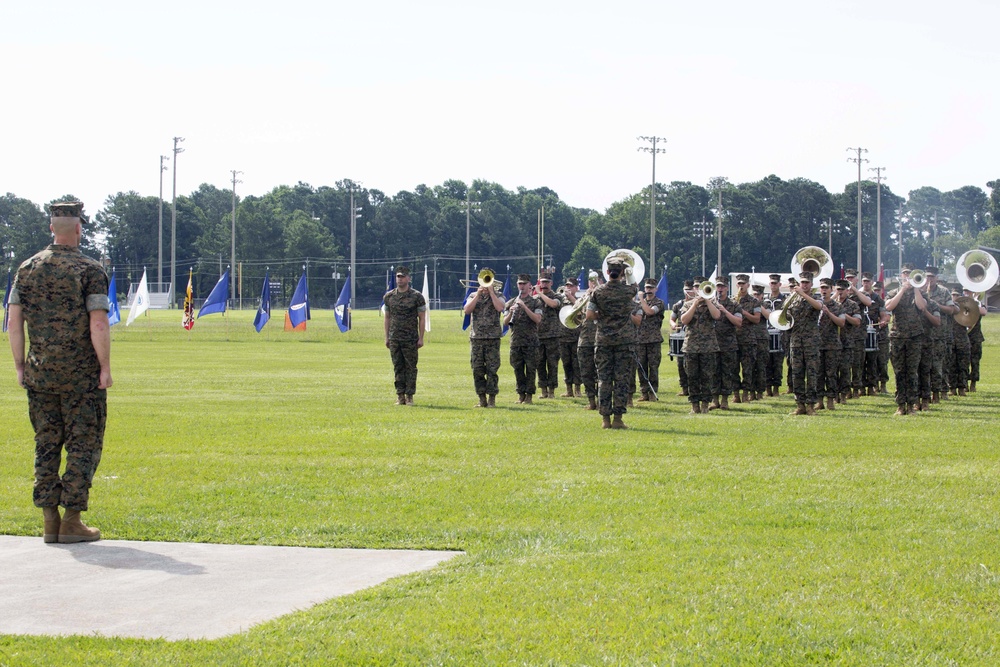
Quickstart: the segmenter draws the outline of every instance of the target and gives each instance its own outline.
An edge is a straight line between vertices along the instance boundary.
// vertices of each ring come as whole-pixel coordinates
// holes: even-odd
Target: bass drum
[[[682,349],[686,336],[685,332],[674,332],[669,335],[669,356],[673,358],[680,358],[684,356]]]

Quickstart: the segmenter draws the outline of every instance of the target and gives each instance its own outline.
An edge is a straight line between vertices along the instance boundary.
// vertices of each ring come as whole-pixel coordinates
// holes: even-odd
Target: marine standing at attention
[[[402,266],[397,269],[396,275],[397,287],[387,292],[383,298],[386,307],[384,321],[385,345],[390,351],[394,372],[394,381],[397,398],[396,405],[413,405],[417,376],[418,351],[424,344],[425,319],[427,306],[423,295],[410,287],[411,278],[409,267]]]

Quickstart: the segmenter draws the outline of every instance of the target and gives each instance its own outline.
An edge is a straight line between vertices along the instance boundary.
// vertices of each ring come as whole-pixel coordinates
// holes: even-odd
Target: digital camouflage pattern
[[[476,305],[471,314],[471,323],[469,329],[469,338],[478,340],[493,339],[500,340],[502,333],[501,315],[496,309],[490,296],[476,292]]]
[[[600,413],[605,416],[625,414],[630,390],[630,384],[634,377],[634,368],[636,329],[631,319],[634,303],[635,288],[620,281],[613,280],[596,288],[587,309],[598,312],[595,360],[598,377],[598,404]]]
[[[633,345],[636,341],[636,329],[631,320],[634,304],[635,288],[620,281],[611,281],[596,288],[587,307],[588,312],[595,311],[599,313],[596,341],[597,347],[619,345]]]
[[[508,327],[511,333],[511,343],[509,351],[509,362],[514,370],[517,394],[534,394],[536,389],[536,377],[539,340],[537,334],[537,325],[524,312],[525,307],[536,313],[542,312],[539,302],[533,296],[522,298],[523,306],[518,305]],[[518,297],[514,297],[505,304],[505,313],[510,312],[515,306]]]
[[[578,328],[580,332],[577,350],[577,358],[579,366],[580,382],[584,386],[588,398],[597,398],[597,377],[595,355],[597,325],[595,320],[585,320],[583,324]]]
[[[389,341],[415,343],[419,338],[419,328],[418,312],[426,312],[426,301],[421,293],[411,287],[405,291],[397,288],[386,293],[383,298],[386,308],[386,313],[390,316]]]
[[[477,394],[495,395],[499,393],[498,388],[498,371],[501,364],[500,351],[500,339],[476,339],[471,340],[471,365],[473,373],[475,390]]]

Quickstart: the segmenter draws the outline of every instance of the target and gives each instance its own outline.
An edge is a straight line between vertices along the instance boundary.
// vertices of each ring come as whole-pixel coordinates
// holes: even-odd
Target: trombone
[[[495,272],[488,268],[484,268],[479,273],[476,280],[459,279],[459,281],[465,288],[491,287],[499,291],[500,288],[495,276]]]

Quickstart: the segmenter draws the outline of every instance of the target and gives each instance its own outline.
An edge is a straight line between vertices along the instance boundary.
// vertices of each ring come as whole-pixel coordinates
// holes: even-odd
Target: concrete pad
[[[45,544],[40,537],[0,536],[0,634],[46,635],[93,634],[117,637],[184,639],[210,639],[245,631],[252,625],[381,583],[392,577],[429,569],[462,552],[395,550],[342,549],[122,541],[102,541],[69,545]]]

